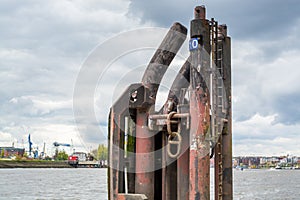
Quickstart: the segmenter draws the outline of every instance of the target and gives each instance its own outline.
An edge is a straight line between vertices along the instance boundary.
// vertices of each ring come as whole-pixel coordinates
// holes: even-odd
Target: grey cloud
[[[64,133],[74,132],[74,123],[71,109],[67,107],[50,109],[49,111],[41,109],[34,110],[33,101],[23,100],[14,106],[10,100],[29,95],[35,97],[46,95],[53,101],[68,101],[72,99],[73,88],[80,65],[91,50],[101,41],[108,38],[113,34],[137,27],[145,26],[145,23],[168,27],[175,21],[179,21],[189,27],[189,22],[193,17],[193,8],[199,2],[187,1],[176,2],[168,0],[156,1],[132,0],[127,14],[133,18],[126,17],[128,2],[124,1],[54,1],[25,1],[3,0],[0,6],[0,24],[2,28],[0,34],[0,65],[1,69],[0,78],[0,101],[1,105],[0,124],[4,132],[17,137],[25,133],[21,126],[25,126],[33,132],[45,131],[44,135],[53,133],[61,128],[58,124],[63,124]],[[275,62],[279,59],[292,59],[283,65],[294,65],[294,68],[288,68],[294,76],[298,75],[297,62],[291,61],[297,57],[299,50],[299,1],[287,1],[283,2],[267,0],[258,2],[231,0],[225,2],[220,0],[206,2],[208,17],[215,17],[219,22],[228,24],[233,46],[233,94],[239,99],[234,105],[234,118],[240,123],[248,120],[257,113],[264,116],[277,114],[273,125],[287,123],[286,127],[297,128],[300,118],[296,113],[299,106],[297,85],[300,85],[296,78],[283,73]],[[88,124],[90,122],[78,120],[78,125],[82,127],[85,131],[81,133],[84,141],[95,143],[105,140],[105,136],[97,133],[107,133],[105,127],[99,132],[99,125],[106,126],[107,114],[99,111],[99,123]],[[119,70],[110,72],[102,86],[104,90],[112,91],[110,82],[114,81],[123,86],[129,82],[139,82],[141,77],[131,74],[124,76],[124,80],[116,80],[118,76],[126,71]],[[129,72],[135,63],[147,63],[143,55],[135,56],[120,61],[119,65],[128,68]],[[246,124],[244,132],[236,132],[235,141],[244,145],[249,133],[248,129],[256,124]],[[265,126],[252,136],[262,140],[275,138],[271,135],[275,133],[272,128],[265,138],[263,134],[269,130]],[[293,80],[289,91],[285,93],[285,89],[279,88],[274,84],[281,81],[283,88],[287,88],[287,79]],[[103,96],[97,96],[96,103],[98,107],[104,100],[108,105],[106,98],[101,102]],[[295,54],[289,57],[284,53],[295,50]],[[265,74],[273,71],[271,78]],[[247,140],[254,144],[256,140]],[[143,19],[136,19],[139,15]],[[84,129],[86,124],[91,125]],[[276,131],[276,136],[281,135]],[[289,128],[287,132],[293,132]]]
[[[3,0],[0,6],[0,25],[3,29],[0,33],[0,70],[0,94],[0,120],[1,130],[5,129],[7,133],[18,139],[24,130],[16,131],[16,127],[31,127],[31,132],[45,131],[44,135],[49,134],[60,136],[56,127],[60,127],[59,124],[64,124],[65,132],[69,134],[76,134],[78,130],[69,128],[75,126],[72,108],[68,105],[52,105],[58,103],[71,101],[76,77],[84,59],[95,46],[112,35],[124,30],[133,28],[140,24],[138,20],[125,17],[127,1],[114,2],[108,1],[85,1],[81,0],[69,1],[9,1]],[[92,136],[95,129],[88,130],[85,136],[86,142],[99,143],[104,138]],[[37,106],[36,98],[40,101]]]
[[[279,115],[276,117],[274,123],[283,123],[288,125],[295,124],[299,124],[300,122],[300,104],[299,100],[300,98],[300,94],[298,93],[293,93],[295,94],[282,95],[278,97],[275,99],[273,104],[277,111]]]
[[[278,67],[272,67],[266,68],[265,65],[275,65],[280,58],[287,59],[285,53],[292,51],[299,52],[299,43],[298,36],[300,24],[300,14],[298,11],[300,7],[300,2],[296,0],[291,0],[284,2],[278,0],[254,1],[240,1],[236,0],[220,1],[208,1],[203,3],[206,5],[208,18],[213,17],[221,23],[227,23],[229,27],[229,33],[232,38],[233,76],[233,94],[240,99],[233,106],[234,110],[233,114],[236,120],[244,121],[252,117],[254,114],[259,113],[265,116],[277,113],[281,116],[277,118],[278,122],[294,123],[300,122],[300,118],[296,114],[292,115],[287,110],[283,109],[283,105],[275,102],[282,101],[280,97],[286,93],[283,90],[279,91],[275,88],[266,87],[269,91],[267,95],[261,88],[261,86],[267,84],[271,85],[279,81],[285,82],[289,77],[283,75]],[[180,21],[189,27],[189,22],[193,17],[193,9],[197,2],[190,2],[181,1],[175,3],[169,0],[157,1],[133,0],[131,2],[129,14],[134,15],[139,14],[144,21],[152,21],[159,25],[168,26],[175,21]],[[288,99],[294,99],[298,92],[294,91],[285,97]],[[300,82],[296,80],[291,87],[295,87]],[[295,68],[293,74],[300,74],[299,70]],[[272,76],[272,79],[266,83],[266,77]],[[286,65],[293,65],[294,63],[291,59]],[[298,106],[297,101],[292,104]],[[239,53],[244,51],[245,55]]]
[[[233,105],[233,115],[236,121],[244,121],[250,118],[257,113],[263,116],[273,115],[276,114],[278,115],[274,123],[278,123],[291,124],[300,123],[299,109],[300,105],[299,99],[300,81],[299,83],[300,70],[296,67],[298,60],[295,55],[299,53],[297,50],[298,53],[294,53],[289,56],[285,54],[275,60],[274,63],[266,64],[249,63],[245,62],[244,65],[236,61],[237,66],[234,68],[233,79],[233,94],[234,98]]]
[[[246,41],[257,44],[261,52],[261,56],[258,58],[248,58],[254,60],[261,59],[260,64],[274,61],[278,57],[285,51],[293,49],[298,49],[299,45],[298,39],[300,23],[300,14],[298,11],[300,7],[300,2],[297,0],[289,0],[283,3],[284,2],[278,0],[254,1],[245,1],[233,0],[225,1],[220,0],[216,1],[205,1],[199,3],[204,3],[207,9],[207,14],[208,18],[213,17],[221,23],[226,23],[229,28],[229,34],[232,38],[232,42],[233,44],[239,41]],[[157,24],[167,27],[175,21],[179,21],[189,27],[189,22],[193,17],[193,9],[199,2],[187,1],[189,2],[183,1],[176,2],[168,0],[157,1],[135,0],[131,0],[129,15],[140,15],[144,21],[152,21]]]
[[[245,121],[234,121],[233,125],[234,131],[233,140],[234,138],[234,149],[235,155],[245,155],[251,153],[254,155],[267,154],[273,155],[278,154],[289,152],[296,155],[300,153],[297,147],[298,145],[297,141],[299,141],[300,137],[297,130],[299,130],[299,124],[286,124],[278,123],[274,124],[273,121],[276,120],[276,115],[265,117],[257,114]]]
[[[300,15],[298,11],[300,6],[300,2],[296,0],[290,0],[283,2],[278,0],[252,1],[229,0],[227,1],[218,0],[216,1],[208,1],[203,3],[207,6],[208,17],[214,17],[222,23],[228,23],[231,35],[235,38],[262,39],[268,39],[276,37],[280,37],[288,32]],[[195,5],[204,2],[182,1],[175,2],[170,0],[155,1],[139,0],[131,0],[130,9],[129,13],[132,15],[140,14],[140,15],[144,21],[150,20],[160,25],[168,26],[175,21],[179,21],[188,26],[190,21],[193,17],[193,9]]]
[[[123,8],[122,6],[127,5],[126,1],[120,3],[113,8],[111,3],[106,2],[100,3],[96,1],[46,1],[38,2],[34,1],[10,2],[6,1],[4,5],[7,12],[0,12],[1,19],[0,22],[2,29],[0,37],[6,39],[1,43],[7,48],[17,48],[32,49],[39,53],[43,53],[47,55],[56,55],[59,53],[64,56],[85,56],[96,45],[111,34],[118,32],[125,29],[130,29],[135,22],[135,19],[129,20],[122,15],[126,11],[115,12]]]

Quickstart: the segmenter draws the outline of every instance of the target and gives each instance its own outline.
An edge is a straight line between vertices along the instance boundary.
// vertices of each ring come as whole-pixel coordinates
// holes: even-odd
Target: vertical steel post
[[[183,138],[182,143],[181,153],[177,160],[177,199],[182,200],[189,200],[189,143],[190,145],[189,136],[189,129],[186,128],[179,124],[182,137]],[[177,112],[180,113],[189,113],[189,107],[186,105],[184,105],[184,98],[187,89],[190,83],[190,58],[189,58],[182,67],[179,73],[176,77],[172,85],[171,89],[171,93],[179,99],[178,101]]]
[[[223,200],[233,200],[233,193],[232,170],[232,108],[231,103],[232,105],[231,98],[232,95],[231,90],[231,39],[227,35],[227,25],[221,25],[221,29],[223,33],[224,37],[223,45],[224,53],[223,51],[224,75],[223,73],[224,85],[226,94],[227,108],[226,107],[227,113],[226,119],[222,133],[222,138],[223,136],[222,142],[223,142],[222,146],[223,158]]]
[[[154,166],[154,158],[152,153],[154,152],[154,141],[153,137],[149,132],[147,124],[148,114],[146,111],[138,111],[137,115],[136,128],[136,153],[141,155],[136,157],[136,168],[135,191],[140,194],[145,194],[149,200],[154,199],[154,174],[153,170]]]
[[[108,172],[109,176],[108,180],[109,194],[109,200],[112,200],[117,199],[117,195],[119,192],[119,176],[120,162],[119,157],[120,151],[119,153],[120,147],[120,133],[121,129],[118,125],[120,124],[120,119],[114,108],[112,108],[110,114],[109,121],[110,119],[109,126],[110,131],[109,138],[109,143],[110,141],[109,148],[109,166]]]
[[[210,66],[210,53],[211,49],[210,44],[210,34],[209,23],[205,16],[205,6],[199,6],[195,8],[195,19],[191,21],[191,38],[198,41],[198,48],[192,51],[191,52],[191,61],[192,65],[190,75],[190,112],[191,120],[190,133],[191,141],[189,161],[190,175],[190,187],[189,189],[190,195],[189,199],[202,200],[206,200],[210,199],[210,166],[209,147],[209,143],[206,139],[206,135],[209,125],[209,93],[207,88],[209,77],[207,70]]]
[[[223,84],[222,88],[225,93],[222,98],[225,100],[224,109],[226,114],[223,118],[224,124],[215,147],[215,200],[233,200],[232,173],[232,122],[231,117],[232,113],[231,106],[231,48],[230,39],[227,35],[227,29],[226,25],[220,25],[219,28],[218,41],[217,45],[220,46],[217,57],[221,62],[217,63],[217,67],[221,70],[219,72],[222,79]]]

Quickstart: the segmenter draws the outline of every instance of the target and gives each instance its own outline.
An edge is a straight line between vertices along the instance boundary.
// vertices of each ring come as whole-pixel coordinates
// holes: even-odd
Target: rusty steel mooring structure
[[[191,21],[189,49],[190,55],[174,80],[169,92],[168,98],[163,108],[158,111],[154,110],[157,92],[164,74],[184,42],[187,34],[187,28],[176,22],[170,29],[152,58],[140,83],[130,85],[112,107],[109,118],[109,146],[108,195],[110,200],[122,199],[175,200],[210,200],[211,189],[210,176],[211,172],[210,161],[214,159],[214,200],[231,200],[233,195],[232,182],[232,144],[231,99],[231,48],[230,39],[227,35],[227,25],[220,25],[213,19],[207,20],[204,6],[197,6],[194,11],[195,18]]]

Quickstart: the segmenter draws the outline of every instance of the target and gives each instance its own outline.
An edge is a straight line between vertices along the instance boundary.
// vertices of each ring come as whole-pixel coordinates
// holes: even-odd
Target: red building
[[[25,153],[25,149],[23,148],[7,147],[0,147],[0,157],[9,158],[15,156],[19,156],[23,157],[24,153]]]

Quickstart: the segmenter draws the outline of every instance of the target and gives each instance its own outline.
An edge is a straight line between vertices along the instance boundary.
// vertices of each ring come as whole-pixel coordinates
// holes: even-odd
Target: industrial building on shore
[[[23,156],[25,152],[25,148],[8,147],[7,147],[0,147],[0,157],[5,158],[10,158],[16,156],[18,156],[23,157]]]

